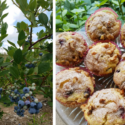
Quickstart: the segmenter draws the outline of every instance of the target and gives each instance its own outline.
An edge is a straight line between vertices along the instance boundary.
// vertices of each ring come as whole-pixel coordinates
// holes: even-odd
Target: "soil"
[[[5,107],[2,105],[0,105],[1,110],[5,113],[2,118],[2,120],[0,120],[0,125],[52,125],[52,121],[53,117],[52,112],[52,107],[50,107],[47,103],[48,100],[47,99],[42,96],[44,95],[36,95],[36,99],[37,97],[39,101],[42,102],[43,106],[41,110],[40,108],[40,113],[32,115],[27,112],[29,111],[25,111],[24,116],[25,117],[19,117],[14,111],[14,106],[16,105],[14,105],[10,107]]]

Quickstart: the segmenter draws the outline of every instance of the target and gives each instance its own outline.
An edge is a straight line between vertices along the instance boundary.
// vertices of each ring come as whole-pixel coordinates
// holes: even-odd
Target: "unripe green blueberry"
[[[27,93],[26,92],[25,97],[29,97],[29,94]]]
[[[35,90],[35,86],[31,86],[33,87],[30,89]]]
[[[29,94],[32,95],[32,91],[29,91]]]
[[[24,100],[27,98],[24,96],[21,98]]]
[[[37,98],[33,101],[36,103],[38,103],[38,99]]]
[[[27,108],[27,106],[24,106],[23,109],[26,110]]]
[[[32,82],[32,86],[35,86],[37,84],[33,83]]]

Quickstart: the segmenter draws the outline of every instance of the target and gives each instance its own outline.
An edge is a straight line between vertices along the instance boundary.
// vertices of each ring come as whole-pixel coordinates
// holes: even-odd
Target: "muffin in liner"
[[[123,47],[125,48],[125,22],[123,26],[121,29],[120,36],[120,40]]]
[[[93,74],[97,76],[105,76],[110,74],[114,72],[115,69],[121,58],[121,52],[119,48],[115,43],[110,41],[108,42],[101,42],[99,41],[95,43],[91,45],[90,44],[88,51],[84,60],[85,65],[88,70]]]
[[[125,123],[125,106],[124,91],[123,91],[119,89],[113,88],[109,88],[111,89],[103,89],[94,93],[89,99],[87,103],[82,105],[81,106],[82,111],[84,112],[84,116],[87,121],[89,125],[124,125]]]
[[[84,56],[86,55],[87,48],[88,50],[87,44],[85,40],[81,34],[74,32],[64,32],[57,35],[56,40],[56,64],[60,66],[69,67],[73,67],[78,65],[84,60]]]
[[[101,8],[96,11],[90,16],[86,22],[85,27],[86,33],[89,38],[93,41],[95,42],[98,41],[106,41],[104,42],[111,40],[111,41],[115,40],[118,36],[120,32],[121,26],[121,21],[116,19],[118,18],[118,16],[116,12],[110,8],[106,7],[102,8]]]
[[[114,83],[121,89],[124,89],[125,91],[125,52],[122,56],[122,60],[120,62],[117,66],[114,73],[113,78]]]
[[[56,75],[56,99],[63,105],[67,107],[69,107],[73,108],[78,107],[82,104],[86,102],[90,96],[91,95],[93,94],[94,90],[94,83],[95,85],[94,77],[90,76],[92,75],[90,74],[84,69],[79,67],[74,67],[76,68],[70,68],[63,70]]]

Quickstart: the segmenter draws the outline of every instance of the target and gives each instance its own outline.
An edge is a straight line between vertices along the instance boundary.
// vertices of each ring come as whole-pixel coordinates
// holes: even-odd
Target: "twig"
[[[32,46],[32,25],[33,23],[31,21],[31,25],[30,36],[30,46]]]
[[[33,46],[37,43],[44,39],[46,39],[52,35],[53,34],[49,34],[49,35],[42,38],[38,40],[31,45],[30,45],[28,50],[30,50],[32,46]]]

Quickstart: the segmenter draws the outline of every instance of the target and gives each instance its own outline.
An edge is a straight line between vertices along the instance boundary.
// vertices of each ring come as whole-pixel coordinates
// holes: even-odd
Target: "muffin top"
[[[123,46],[125,47],[125,22],[121,30],[121,41]]]
[[[123,61],[120,62],[116,68],[115,71],[113,78],[114,83],[121,89],[125,89],[125,52],[122,56]]]
[[[92,17],[88,19],[86,27],[87,31],[87,32],[89,36],[93,41],[104,40],[114,40],[119,34],[121,25],[119,21],[117,21],[115,15],[113,14],[109,11],[110,12],[98,11],[100,12],[96,12],[93,16],[92,14]]]
[[[64,33],[60,33],[58,36],[57,34],[56,41],[56,61],[57,59],[56,63],[64,66],[72,66],[76,64],[79,64],[83,58],[84,54],[85,53],[87,49],[87,45],[85,41],[81,35],[77,33],[71,32],[63,32]]]
[[[57,100],[61,101],[63,103],[67,103],[72,105],[73,104],[84,103],[87,99],[94,91],[94,78],[89,75],[89,73],[83,70],[78,67],[74,67],[76,68],[71,68],[64,70],[57,74],[56,79],[56,96]]]
[[[118,49],[114,44],[110,42],[106,43],[102,43],[100,42],[95,44],[94,44],[89,47],[89,50],[86,56],[85,60],[85,64],[88,69],[93,73],[97,75],[106,75],[112,73],[115,69],[116,66],[119,62],[121,55]]]
[[[84,111],[84,115],[89,124],[90,125],[121,125],[125,124],[125,100],[123,96],[124,92],[123,91],[118,89],[111,88],[109,89],[104,89],[100,91],[95,92],[90,98],[86,104],[81,105],[82,112],[83,111]]]

